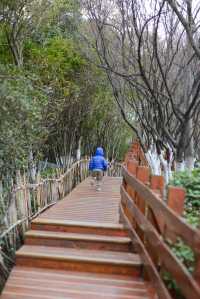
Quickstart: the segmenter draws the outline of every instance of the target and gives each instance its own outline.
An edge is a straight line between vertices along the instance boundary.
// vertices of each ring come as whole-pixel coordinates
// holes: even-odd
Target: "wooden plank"
[[[66,247],[92,249],[117,251],[128,252],[130,249],[131,240],[128,237],[112,236],[93,234],[86,234],[58,232],[47,231],[35,230],[30,230],[25,235],[25,244],[30,245],[36,245],[62,247]]]
[[[155,191],[159,190],[161,195],[161,199],[163,195],[164,185],[164,177],[159,175],[152,175],[151,178],[150,182],[150,186],[152,190],[157,190]]]
[[[120,191],[121,178],[104,177],[103,180],[101,191],[97,192],[95,186],[91,186],[90,183],[91,179],[87,179],[80,184],[63,200],[59,202],[55,205],[53,209],[49,209],[41,215],[41,218],[56,220],[84,222],[103,223],[119,223],[119,218],[118,207],[120,200],[120,196],[119,189]],[[40,219],[40,216],[37,218]]]
[[[98,294],[98,295],[95,293],[89,294],[77,293],[76,291],[76,294],[72,296],[72,294],[68,294],[67,298],[66,295],[67,294],[60,296],[59,294],[59,296],[54,294],[53,296],[51,292],[44,293],[40,295],[36,294],[35,291],[32,291],[32,293],[28,293],[25,291],[11,290],[13,291],[10,291],[6,292],[2,299],[67,299],[65,298],[70,299],[103,299],[101,298],[110,299],[149,299],[149,296],[142,297],[137,296],[118,296],[116,295],[112,296],[110,295],[106,296],[106,294]]]
[[[41,246],[36,245],[34,246],[24,245],[17,253],[16,258],[24,256],[36,258],[41,256],[45,259],[54,259],[63,260],[67,259],[84,261],[88,262],[105,263],[131,265],[141,265],[141,261],[139,255],[137,254],[122,252],[103,251],[95,250],[80,249],[55,247]]]
[[[72,233],[54,232],[44,231],[38,230],[40,231],[33,230],[29,230],[25,235],[26,239],[28,237],[36,238],[38,237],[51,238],[55,239],[53,238],[72,240],[91,241],[98,241],[107,243],[111,242],[116,243],[122,244],[120,243],[126,244],[130,242],[130,238],[126,237],[109,236],[90,234],[78,234]]]
[[[103,274],[86,272],[64,271],[60,270],[44,269],[40,268],[22,267],[15,266],[13,269],[9,278],[12,279],[12,277],[20,277],[24,278],[29,277],[30,279],[38,277],[42,279],[46,279],[55,283],[58,281],[65,281],[81,283],[87,283],[103,285],[109,285],[127,287],[144,288],[148,285],[140,278],[134,278],[131,276]]]
[[[169,186],[168,189],[168,196],[167,205],[174,211],[179,215],[182,215],[184,210],[184,206],[185,200],[186,190],[184,188],[172,186]]]
[[[105,298],[110,299],[149,299],[148,292],[148,285],[139,279],[128,276],[82,272],[54,270],[48,269],[15,267],[12,272],[8,282],[7,288],[2,297],[2,299],[8,298],[12,294],[12,298],[24,298],[28,299],[32,298],[53,299],[63,298],[90,299],[101,299]]]
[[[31,228],[35,230],[44,230],[61,232],[82,233],[96,234],[112,236],[127,236],[127,233],[122,224],[117,223],[104,223],[92,222],[88,222],[65,220],[57,220],[45,218],[40,217],[34,220],[31,225]]]
[[[147,205],[148,207],[148,215],[147,217],[157,230],[160,233],[164,233],[165,227],[165,223],[164,218],[161,212],[158,209],[155,214],[152,209]],[[163,176],[153,175],[150,180],[150,188],[157,194],[159,199],[162,200],[163,200],[164,185],[164,178]]]

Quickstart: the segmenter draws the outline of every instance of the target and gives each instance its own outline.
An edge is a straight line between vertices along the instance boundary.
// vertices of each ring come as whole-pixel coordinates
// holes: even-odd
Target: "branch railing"
[[[121,197],[120,214],[121,220],[126,225],[135,248],[141,254],[144,264],[144,274],[146,278],[152,282],[158,295],[159,299],[168,299],[175,298],[174,291],[170,291],[166,282],[166,277],[175,283],[177,288],[185,299],[200,299],[200,230],[194,228],[186,222],[181,216],[185,194],[185,189],[177,187],[169,187],[167,201],[164,201],[163,195],[164,181],[163,176],[151,176],[149,167],[139,165],[139,161],[136,160],[133,152],[126,161],[122,169],[123,179],[123,184],[121,188]],[[183,260],[179,259],[172,249],[175,244],[181,240],[186,247],[190,248],[195,258],[193,266],[193,272],[189,271],[189,266],[184,264]]]
[[[88,166],[88,160],[80,160],[75,163],[62,175],[58,178],[52,178],[41,180],[41,179],[35,184],[27,184],[26,182],[22,185],[14,189],[11,195],[10,205],[9,206],[5,216],[5,222],[7,227],[0,236],[0,284],[3,285],[6,278],[7,278],[10,269],[14,263],[14,258],[16,250],[20,247],[23,241],[25,231],[26,231],[29,226],[31,220],[36,217],[46,209],[53,205],[58,201],[64,198],[67,194],[89,175]]]
[[[107,176],[116,177],[121,177],[122,175],[122,164],[118,162],[114,162],[110,163],[110,164],[107,171]]]

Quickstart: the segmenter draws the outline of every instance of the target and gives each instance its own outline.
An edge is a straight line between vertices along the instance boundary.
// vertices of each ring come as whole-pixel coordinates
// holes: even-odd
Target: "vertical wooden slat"
[[[161,212],[159,211],[156,212],[156,216],[151,209],[148,209],[148,218],[149,220],[154,226],[157,230],[158,232],[163,233],[164,231],[165,224],[163,216]],[[164,182],[164,180],[163,176],[152,175],[150,181],[150,188],[159,196],[160,200],[163,200]]]
[[[136,176],[137,169],[138,165],[138,162],[135,160],[132,159],[128,161],[127,164],[127,168],[130,173]],[[126,189],[127,191],[132,198],[134,200],[135,200],[136,194],[132,187],[128,185],[127,184]]]
[[[137,179],[139,179],[142,183],[147,184],[149,183],[150,175],[150,171],[148,167],[142,166],[138,166],[137,169],[136,175]],[[137,194],[137,204],[140,210],[144,215],[145,213],[145,201],[142,197]]]
[[[177,214],[182,215],[183,211],[184,211],[185,195],[186,193],[184,188],[179,187],[169,186],[168,191],[168,198],[167,203],[170,208],[177,213]]]
[[[149,183],[150,175],[150,171],[148,167],[142,166],[138,166],[136,171],[136,175],[137,179],[141,181],[142,183],[147,184]],[[146,215],[146,206],[145,199],[138,194],[136,196],[136,204],[141,212],[145,215]],[[143,241],[144,243],[144,234],[138,226],[136,224],[136,231],[140,237]]]
[[[154,176],[151,176],[150,184],[150,188],[153,190],[154,190],[158,193],[158,192],[160,193],[159,196],[160,194],[161,198],[163,198],[164,184],[164,177],[162,176],[157,175],[153,175]]]

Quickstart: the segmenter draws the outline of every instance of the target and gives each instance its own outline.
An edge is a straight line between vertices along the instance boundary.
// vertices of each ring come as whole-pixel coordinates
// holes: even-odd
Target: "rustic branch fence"
[[[176,288],[183,294],[178,298],[195,299],[200,299],[200,230],[195,229],[184,220],[181,216],[184,207],[185,189],[177,187],[169,187],[167,201],[164,201],[163,193],[164,185],[164,180],[162,176],[151,176],[149,168],[143,156],[138,154],[138,143],[134,145],[126,156],[126,160],[122,170],[123,178],[123,184],[121,188],[121,201],[120,212],[121,220],[128,228],[134,246],[141,255],[144,263],[144,274],[153,284],[157,292],[160,299],[168,299],[175,298],[173,291],[169,291],[163,278],[167,276],[176,283]],[[173,252],[171,246],[180,240],[191,249],[195,257],[194,269],[192,273],[188,270],[189,266],[185,265]]]
[[[122,164],[117,162],[114,162],[110,164],[110,166],[107,171],[107,175],[113,177],[121,177],[122,175]]]
[[[66,196],[73,188],[87,177],[89,173],[88,170],[88,160],[80,160],[75,163],[62,175],[58,178],[51,178],[42,180],[38,178],[38,183],[34,184],[29,184],[24,181],[21,185],[15,188],[12,193],[10,202],[7,212],[6,210],[5,220],[7,227],[4,232],[0,236],[0,280],[1,278],[0,284],[3,285],[5,280],[7,277],[10,269],[14,263],[14,258],[16,250],[21,246],[25,232],[29,226],[30,221],[46,209],[53,205],[58,201]]]

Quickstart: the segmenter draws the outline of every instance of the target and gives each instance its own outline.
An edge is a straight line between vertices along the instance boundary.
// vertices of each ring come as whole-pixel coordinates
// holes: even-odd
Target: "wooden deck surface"
[[[87,179],[83,182],[64,199],[43,213],[32,222],[31,230],[27,232],[24,246],[16,253],[16,265],[13,269],[2,294],[1,299],[89,299],[147,299],[152,297],[147,283],[141,278],[142,266],[140,256],[134,252],[128,235],[122,224],[119,223],[119,213],[120,191],[121,178],[104,177],[101,191],[96,191],[94,186],[90,186],[90,179]]]
[[[83,222],[115,223],[119,223],[119,213],[118,209],[120,198],[120,188],[121,178],[108,177],[104,177],[102,186],[101,191],[96,192],[95,186],[90,186],[91,179],[89,178],[76,187],[66,199],[59,202],[52,208],[48,210],[37,218],[40,219],[65,220],[63,221],[69,220]]]

